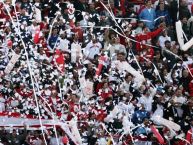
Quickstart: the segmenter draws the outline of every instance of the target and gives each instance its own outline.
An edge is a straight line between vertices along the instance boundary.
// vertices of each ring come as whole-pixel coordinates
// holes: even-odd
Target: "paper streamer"
[[[55,23],[57,18],[58,18],[58,14],[56,14],[56,17],[54,19],[50,28],[50,30],[48,35],[48,39],[47,39],[48,41],[51,35],[54,24]],[[48,42],[48,44],[49,44],[49,43]]]
[[[181,21],[177,21],[179,22],[176,22],[176,30],[178,42],[180,46],[181,49],[184,44],[184,40],[182,26]]]
[[[185,44],[184,43],[184,37],[185,37],[187,41],[187,38],[182,28],[182,24],[181,21],[177,21],[179,22],[176,22],[176,30],[178,42],[180,46],[180,49],[184,51],[186,51],[191,47],[193,46],[193,38],[190,40]]]
[[[4,74],[9,74],[13,68],[18,59],[19,59],[20,55],[19,55],[15,53],[14,53],[11,59],[6,67],[4,71],[6,73]]]
[[[83,144],[82,143],[82,140],[79,132],[77,126],[77,122],[76,121],[72,119],[69,123],[69,128],[70,128],[73,135],[76,139],[76,143],[79,145]]]
[[[134,76],[134,80],[137,84],[138,87],[140,87],[145,80],[144,76],[140,74],[141,73],[137,71],[126,61],[120,62],[122,61],[117,61],[116,60],[115,65],[118,70],[123,70],[121,71],[125,70]]]
[[[180,48],[182,49],[180,50],[186,51],[193,46],[193,38],[192,38]]]
[[[152,120],[156,123],[158,123],[172,129],[172,130],[179,131],[181,128],[179,125],[169,120],[163,118],[159,116],[154,116],[156,117],[152,117]]]
[[[155,19],[153,20],[155,21],[152,21],[144,19],[140,19],[141,20],[139,21],[148,22],[154,22],[160,19],[165,17],[166,16],[161,16]],[[137,20],[135,21],[140,20],[137,18],[119,18],[115,17],[116,20]]]
[[[21,36],[21,34],[20,29],[16,29],[18,28],[16,27],[12,17],[9,11],[5,5],[5,4],[2,0],[3,5],[4,5],[7,12],[9,16],[14,27],[18,32],[18,34],[20,38],[25,51],[25,53],[27,60],[27,64],[29,71],[30,76],[32,83],[33,90],[36,103],[38,110],[38,115],[42,130],[43,138],[46,145],[47,145],[47,140],[46,142],[45,136],[42,125],[40,113],[39,106],[37,99],[35,88],[33,79],[31,71],[31,67],[30,65],[28,56],[25,44]],[[16,13],[17,23],[18,27],[20,27],[17,14],[16,11],[15,5],[14,4],[15,15]]]

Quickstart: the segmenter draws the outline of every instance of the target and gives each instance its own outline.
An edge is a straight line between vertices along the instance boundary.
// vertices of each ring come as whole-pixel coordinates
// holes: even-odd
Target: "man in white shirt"
[[[84,50],[84,54],[86,58],[91,59],[91,60],[95,58],[94,57],[95,55],[99,55],[100,51],[102,47],[101,43],[96,40],[98,39],[94,38],[93,38],[91,42],[88,43]]]
[[[125,81],[121,84],[120,88],[123,93],[130,93],[130,86],[133,79],[133,76],[131,74],[127,74],[125,77]]]
[[[62,50],[64,52],[70,52],[69,48],[70,42],[69,40],[65,38],[65,32],[62,32],[59,38],[59,40],[58,49]]]
[[[73,38],[73,43],[71,45],[71,62],[73,63],[77,63],[75,62],[79,61],[80,58],[82,58],[82,49],[81,51],[82,47],[81,48],[82,44],[79,42],[79,38],[78,33],[75,33],[74,37]]]
[[[171,36],[170,38],[167,34],[167,30],[165,30],[163,31],[161,37],[160,35],[158,39],[159,43],[159,44],[161,47],[162,48],[166,47],[165,46],[165,41],[167,40],[171,42]]]
[[[155,90],[151,88],[151,89],[145,91],[142,97],[140,97],[139,102],[140,104],[144,104],[145,110],[149,112],[153,111],[152,110],[152,106],[153,98],[156,93],[156,91]]]
[[[36,31],[40,31],[40,27],[37,23],[35,19],[34,20],[33,18],[32,23],[28,28],[29,32],[33,35],[31,36],[34,37],[36,32]]]

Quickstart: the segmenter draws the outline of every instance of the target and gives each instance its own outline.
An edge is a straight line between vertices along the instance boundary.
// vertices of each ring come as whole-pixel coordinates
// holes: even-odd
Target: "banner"
[[[77,122],[73,120],[72,120],[67,123],[61,121],[57,119],[53,120],[54,119],[41,119],[42,123],[42,124],[45,128],[56,125],[56,126],[61,128],[72,140],[76,145],[81,145],[82,143],[82,139],[81,139],[76,123],[77,125]],[[19,127],[20,128],[24,127],[24,125],[27,126],[27,131],[29,127],[30,129],[30,131],[34,127],[38,129],[41,125],[39,119],[22,118],[12,117],[4,116],[0,116],[0,127],[4,127],[6,129],[8,126],[8,129],[13,128]],[[0,115],[2,115],[1,113]]]
[[[12,117],[4,116],[0,116],[0,126],[3,127],[23,127],[24,125],[29,126],[40,126],[40,122],[39,119],[35,119],[23,118]],[[42,119],[42,124],[45,125],[54,125],[53,120],[48,120]]]

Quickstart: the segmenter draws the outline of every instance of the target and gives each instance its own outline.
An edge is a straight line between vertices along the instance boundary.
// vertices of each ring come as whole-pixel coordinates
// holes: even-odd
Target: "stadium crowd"
[[[5,145],[65,145],[69,144],[86,145],[157,145],[161,144],[170,145],[184,145],[193,144],[193,51],[192,47],[186,51],[182,51],[177,38],[175,22],[179,21],[182,26],[185,44],[193,37],[193,1],[179,0],[156,0],[88,0],[0,0],[0,7],[0,119],[5,117],[7,121],[12,118],[49,120],[54,119],[63,122],[69,122],[74,121],[77,127],[75,130],[79,132],[74,134],[75,140],[58,125],[56,127],[44,125],[34,126],[29,123],[19,127],[12,124],[0,123],[0,142]],[[158,129],[157,136],[152,126]],[[71,132],[75,131],[72,126]],[[162,143],[159,138],[164,139]]]

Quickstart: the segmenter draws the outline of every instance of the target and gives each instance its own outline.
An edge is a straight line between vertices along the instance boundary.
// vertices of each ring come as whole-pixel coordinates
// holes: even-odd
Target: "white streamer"
[[[39,105],[37,99],[35,88],[32,76],[31,69],[29,62],[29,60],[25,44],[21,36],[20,28],[19,25],[18,25],[19,31],[19,33],[18,34],[22,42],[22,44],[25,50],[25,54],[27,59],[27,63],[29,71],[30,76],[32,83],[33,90],[35,98],[36,103],[38,110],[38,115],[41,126],[42,132],[45,144],[47,145],[47,140],[46,142],[45,135],[43,129],[43,127],[40,114]],[[10,17],[11,20],[13,25],[15,28],[17,30],[12,17],[9,11],[5,5],[5,4],[2,0],[3,5],[4,5],[7,12]],[[18,17],[17,14],[18,13],[14,13],[16,14],[16,17]],[[17,20],[17,24],[20,24],[19,23]],[[16,19],[18,20],[18,18]]]

